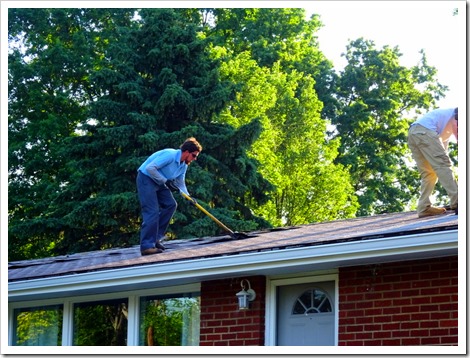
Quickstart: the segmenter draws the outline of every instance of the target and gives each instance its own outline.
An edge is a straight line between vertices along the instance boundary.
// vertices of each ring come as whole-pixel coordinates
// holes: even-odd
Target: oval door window
[[[321,313],[332,312],[332,307],[331,302],[328,296],[324,291],[317,289],[309,289],[301,294],[297,299],[293,307],[292,312],[293,315],[305,315],[317,313]]]

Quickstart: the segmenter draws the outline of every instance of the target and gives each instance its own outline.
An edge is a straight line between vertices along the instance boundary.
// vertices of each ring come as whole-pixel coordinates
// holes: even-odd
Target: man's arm
[[[154,163],[150,163],[146,168],[147,171],[150,176],[156,183],[160,185],[164,185],[166,183],[167,179],[159,172],[156,164]]]

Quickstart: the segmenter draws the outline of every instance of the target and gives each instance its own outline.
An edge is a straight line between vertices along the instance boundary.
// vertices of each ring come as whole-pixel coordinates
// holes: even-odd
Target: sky
[[[417,65],[421,57],[419,50],[424,49],[428,64],[438,69],[437,76],[440,83],[449,87],[446,98],[438,102],[441,107],[456,107],[460,103],[465,103],[466,77],[466,1],[350,1],[300,1],[299,4],[306,9],[308,14],[315,13],[319,14],[324,27],[317,33],[320,48],[327,58],[333,62],[336,70],[341,70],[346,63],[340,55],[346,51],[346,45],[352,40],[362,37],[375,43],[377,50],[386,45],[393,47],[397,46],[402,54],[400,60],[402,65],[409,67]],[[458,8],[458,15],[454,16],[453,11]]]

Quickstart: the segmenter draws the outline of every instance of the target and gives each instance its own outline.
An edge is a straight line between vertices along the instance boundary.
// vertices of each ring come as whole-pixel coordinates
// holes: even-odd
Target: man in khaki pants
[[[420,118],[410,126],[408,137],[408,144],[421,176],[421,180],[420,197],[418,203],[417,211],[419,217],[423,217],[444,214],[446,209],[432,206],[430,198],[438,179],[450,198],[450,204],[447,208],[458,213],[458,186],[453,174],[451,161],[447,152],[448,144],[450,138],[453,134],[458,141],[458,108],[452,108],[450,109],[437,109],[430,112]]]

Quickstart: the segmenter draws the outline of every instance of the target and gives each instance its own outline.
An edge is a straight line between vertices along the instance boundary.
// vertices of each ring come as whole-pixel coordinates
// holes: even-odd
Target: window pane
[[[13,345],[22,346],[57,346],[61,345],[62,333],[62,325],[63,309],[61,305],[55,306],[40,307],[28,308],[14,309],[14,323],[15,327],[14,332]]]
[[[292,314],[296,315],[301,314],[321,313],[332,312],[331,304],[329,299],[325,292],[317,289],[312,289],[306,291],[299,296],[296,301],[292,310]]]
[[[199,346],[200,301],[199,297],[191,297],[194,295],[185,295],[185,297],[171,297],[165,296],[141,297],[140,327],[139,344],[153,346]]]
[[[74,305],[74,321],[73,344],[77,346],[123,346],[127,345],[128,301],[127,299],[112,300],[96,302],[79,303]]]

